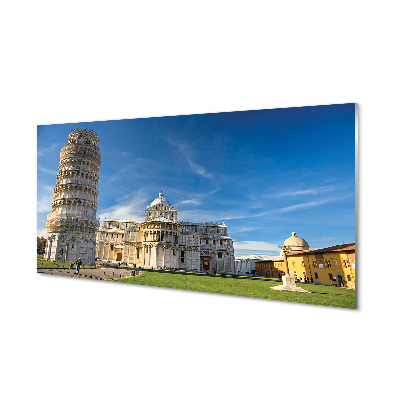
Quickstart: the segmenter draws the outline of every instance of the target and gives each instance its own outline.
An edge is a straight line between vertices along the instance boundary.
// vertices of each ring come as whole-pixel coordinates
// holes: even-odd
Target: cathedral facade
[[[234,257],[233,240],[228,236],[226,223],[219,224],[209,223],[177,222],[177,210],[166,201],[162,191],[158,197],[145,209],[145,221],[105,219],[97,235],[97,249],[96,256],[98,260],[124,262],[147,268],[154,268],[181,269],[200,272],[207,271],[221,273],[234,273]]]

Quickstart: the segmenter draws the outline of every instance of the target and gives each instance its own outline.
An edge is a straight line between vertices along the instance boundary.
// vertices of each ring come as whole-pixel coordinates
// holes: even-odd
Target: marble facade
[[[177,210],[166,201],[162,191],[159,196],[145,209],[145,221],[105,219],[97,235],[97,252],[96,256],[99,260],[108,261],[124,262],[152,268],[182,269],[192,271],[205,271],[221,273],[234,273],[234,257],[233,242],[227,233],[227,227],[224,222],[222,224],[208,223],[178,222],[177,217]]]

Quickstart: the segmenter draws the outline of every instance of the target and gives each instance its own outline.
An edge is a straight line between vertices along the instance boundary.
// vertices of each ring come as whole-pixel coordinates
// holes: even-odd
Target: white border
[[[396,313],[398,264],[391,250],[397,244],[397,164],[399,143],[394,116],[398,114],[398,63],[395,50],[399,33],[396,3],[386,3],[385,18],[363,2],[283,2],[272,6],[265,2],[203,2],[197,5],[180,2],[117,2],[111,6],[89,1],[49,7],[46,1],[5,6],[1,28],[5,42],[3,53],[2,121],[3,175],[2,277],[0,283],[3,383],[0,389],[3,398],[79,399],[140,398],[186,399],[223,398],[235,399],[268,397],[317,399],[372,397],[390,398],[397,391],[393,362],[399,355]],[[360,289],[359,311],[142,287],[38,276],[34,268],[36,217],[35,208],[36,124],[71,122],[340,103],[357,102],[361,108],[359,186],[358,285]]]

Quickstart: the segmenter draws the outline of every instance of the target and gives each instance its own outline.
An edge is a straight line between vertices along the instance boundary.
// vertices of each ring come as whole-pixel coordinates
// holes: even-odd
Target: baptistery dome
[[[284,246],[289,248],[289,251],[294,251],[309,250],[309,246],[307,242],[303,239],[299,237],[297,237],[295,232],[292,232],[292,236],[285,240],[284,245]]]

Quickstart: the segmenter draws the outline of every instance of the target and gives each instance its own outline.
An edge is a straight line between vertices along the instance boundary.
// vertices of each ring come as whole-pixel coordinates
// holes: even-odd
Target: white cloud
[[[260,241],[237,241],[233,243],[235,252],[238,250],[260,251],[266,251],[264,252],[273,251],[275,252],[280,250],[279,246],[276,244]]]
[[[295,204],[294,205],[276,209],[272,209],[262,212],[252,214],[247,212],[242,213],[242,210],[231,210],[223,212],[205,211],[199,211],[195,210],[187,211],[183,211],[179,214],[184,216],[185,220],[196,222],[200,217],[202,221],[209,220],[214,221],[223,220],[227,221],[232,220],[241,219],[258,218],[270,215],[285,213],[296,211],[300,209],[304,209],[314,207],[326,203],[338,201],[350,197],[350,195],[341,197],[324,199],[319,201]]]
[[[184,200],[179,202],[178,204],[177,202],[177,206],[182,205],[188,204],[191,205],[201,205],[202,203],[200,200],[196,199],[187,199],[189,200]]]
[[[62,144],[56,143],[54,145],[53,143],[50,147],[42,149],[37,151],[37,156],[42,156],[46,153],[49,153],[53,151],[61,145]]]
[[[51,212],[52,206],[52,202],[54,198],[54,189],[52,186],[46,185],[38,181],[37,205],[37,212]]]
[[[305,208],[309,208],[315,206],[328,202],[330,200],[322,200],[320,201],[310,202],[306,203],[302,203],[286,207],[276,210],[276,212],[278,212],[282,213],[294,211]]]
[[[230,229],[229,232],[232,233],[236,233],[252,231],[256,229],[255,227],[237,227],[239,228]]]
[[[270,197],[278,197],[291,196],[302,195],[313,194],[317,194],[318,192],[318,190],[314,189],[310,189],[306,190],[299,190],[291,192],[286,192],[273,195]]]
[[[207,178],[213,178],[213,176],[211,173],[207,173],[207,171],[202,167],[192,162],[189,156],[189,155],[186,156],[187,160],[187,161],[193,172],[197,173],[198,174]]]
[[[339,201],[351,197],[351,195],[347,195],[342,197],[330,198],[311,202],[295,204],[294,205],[281,208],[277,209],[271,210],[253,215],[249,215],[244,217],[240,216],[236,218],[247,218],[260,217],[268,215],[296,211],[300,209],[304,209],[314,207],[326,203],[334,202]],[[235,219],[234,217],[230,218],[226,217],[226,219]]]
[[[101,210],[98,214],[102,220],[104,217],[111,218],[120,219],[124,219],[143,220],[144,216],[143,211],[146,208],[148,200],[148,196],[146,196],[145,191],[142,189],[137,192],[136,196],[132,193],[120,199],[116,199],[118,204],[103,210]]]
[[[332,202],[343,199],[350,196],[342,196],[344,197],[335,198],[331,198],[318,201],[310,202],[306,203],[302,203],[282,208],[275,211],[276,212],[282,213],[294,211],[305,208],[308,208],[320,205],[325,203]]]
[[[272,209],[262,212],[252,214],[238,210],[237,211],[233,210],[219,212],[207,210],[188,210],[179,212],[178,217],[180,221],[203,222],[207,221],[208,222],[220,221],[224,220],[226,221],[240,219],[258,218],[276,214],[286,213],[308,208],[315,207],[325,203],[339,201],[349,197],[352,195],[342,196],[343,197],[330,198],[311,202],[295,204],[294,205],[276,209]]]
[[[47,230],[48,229],[44,228],[39,230],[37,230],[37,235],[38,237],[42,237],[47,238]]]
[[[272,197],[274,198],[290,196],[307,195],[314,195],[328,193],[334,191],[340,190],[345,188],[345,186],[343,185],[331,185],[327,186],[323,186],[315,188],[300,190],[288,191],[280,193],[265,196],[268,197]]]
[[[184,156],[185,156],[188,163],[190,167],[193,172],[207,178],[213,178],[212,174],[207,172],[206,169],[192,161],[192,157],[193,151],[190,146],[186,143],[177,141],[170,138],[168,138],[169,143],[173,146],[177,147]]]
[[[50,174],[54,176],[55,175],[57,175],[57,171],[50,170],[42,167],[38,165],[37,168],[39,170],[46,173]]]
[[[122,175],[124,173],[133,168],[135,165],[131,164],[133,165],[126,166],[128,167],[123,168],[113,175],[107,182],[107,184],[111,183],[112,182]]]

